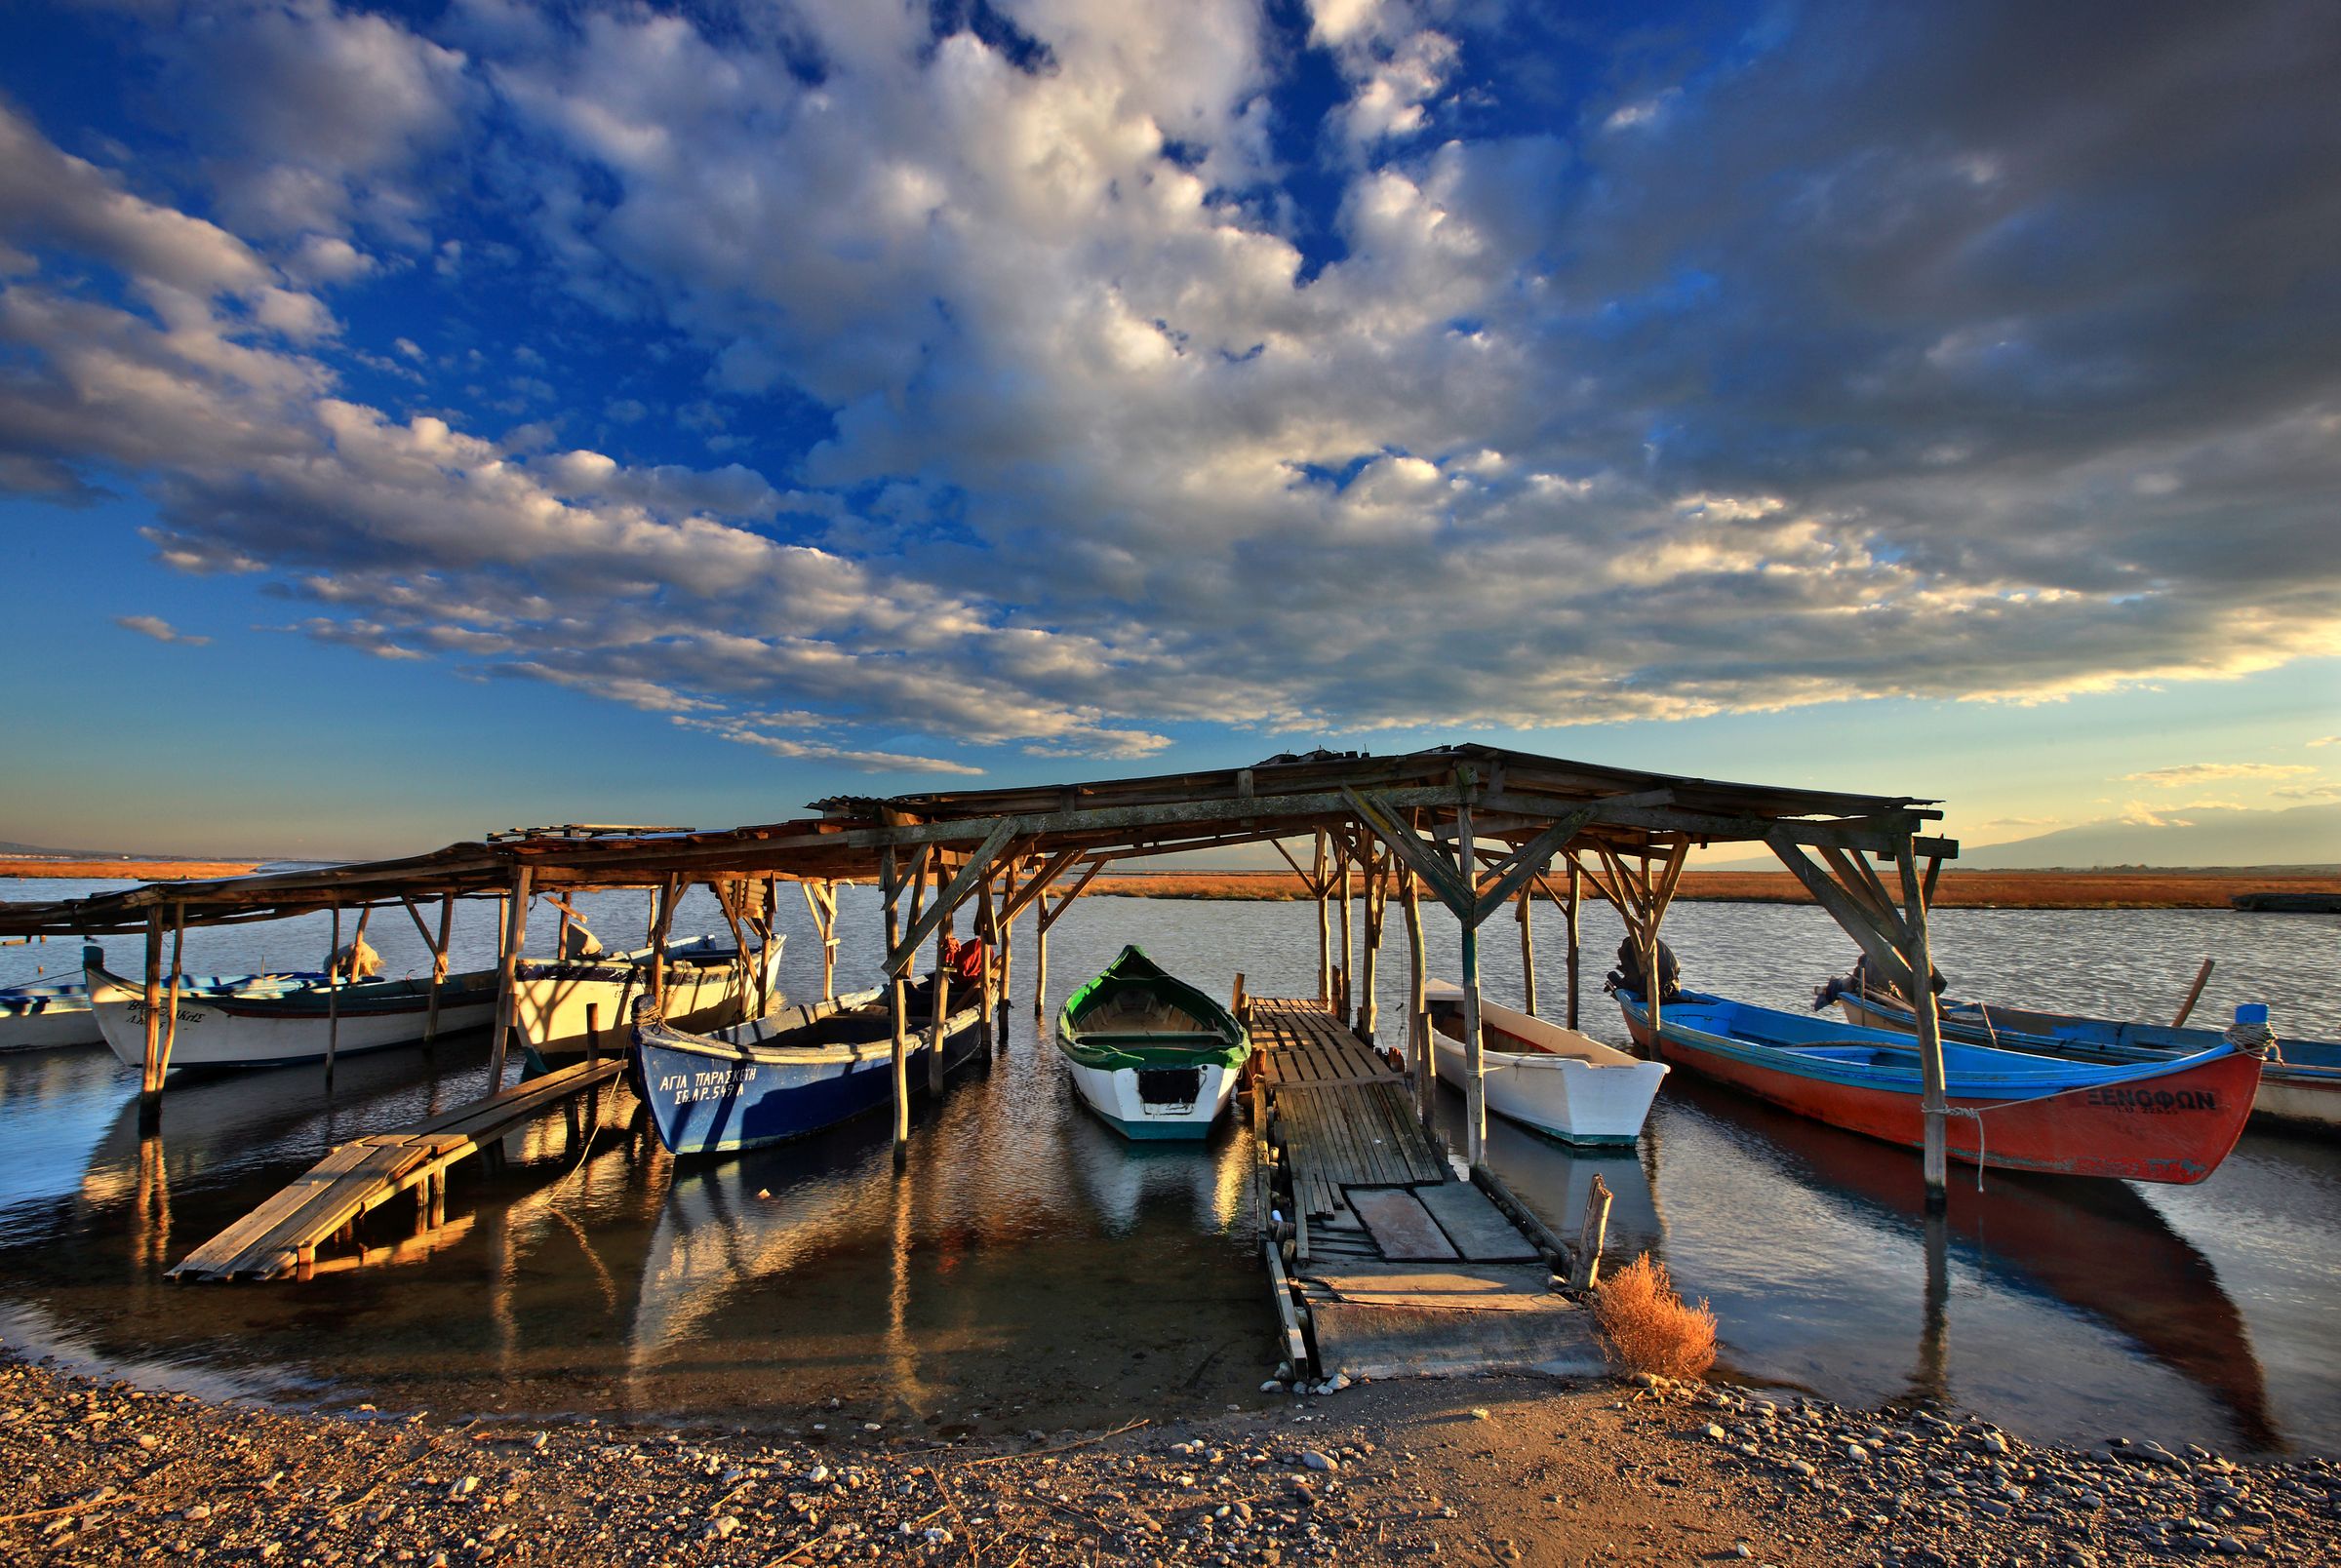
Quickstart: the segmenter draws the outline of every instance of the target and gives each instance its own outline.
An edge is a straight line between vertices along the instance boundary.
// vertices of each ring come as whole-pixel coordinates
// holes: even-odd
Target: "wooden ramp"
[[[511,1129],[558,1106],[568,1106],[624,1072],[623,1057],[568,1066],[402,1131],[374,1135],[336,1147],[307,1171],[260,1206],[183,1258],[167,1276],[179,1281],[268,1280],[291,1274],[305,1281],[316,1271],[318,1247],[354,1230],[358,1218],[404,1193],[419,1190],[422,1227],[435,1229],[444,1219],[445,1173],[454,1163],[496,1145]]]
[[[1527,1234],[1478,1186],[1459,1175],[1414,1115],[1409,1083],[1315,1000],[1253,999],[1248,1014],[1257,1072],[1253,1099],[1261,1170],[1262,1235],[1296,1370],[1312,1359],[1321,1375],[1432,1375],[1519,1368],[1592,1373],[1604,1364],[1587,1313],[1555,1290],[1551,1239]]]

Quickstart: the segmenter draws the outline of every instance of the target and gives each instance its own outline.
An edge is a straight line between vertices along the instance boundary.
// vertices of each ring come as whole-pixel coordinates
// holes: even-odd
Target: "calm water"
[[[1274,1354],[1234,1125],[1202,1150],[1132,1149],[1081,1111],[1034,1027],[1029,928],[1020,930],[1010,1050],[918,1114],[908,1178],[893,1179],[883,1116],[779,1151],[681,1168],[615,1123],[578,1154],[555,1119],[503,1176],[460,1170],[429,1251],[299,1286],[170,1287],[160,1272],[340,1139],[396,1125],[480,1092],[484,1040],[346,1061],[330,1102],[313,1068],[173,1085],[159,1141],[137,1136],[135,1076],[96,1050],[0,1058],[0,1338],[168,1384],[299,1401],[442,1411],[593,1412],[657,1419],[1023,1431],[1250,1400]],[[1859,1403],[1935,1395],[2044,1439],[2129,1432],[2242,1449],[2341,1450],[2341,1368],[2328,1326],[2341,1298],[2341,1145],[2250,1134],[2212,1180],[2192,1189],[1974,1178],[1956,1167],[1949,1223],[1923,1223],[1915,1156],[1782,1115],[1676,1075],[1633,1154],[1583,1157],[1497,1119],[1489,1157],[1524,1198],[1570,1231],[1596,1172],[1616,1192],[1612,1245],[1659,1253],[1686,1292],[1712,1300],[1737,1375]],[[2264,999],[2282,1032],[2341,1038],[2331,988],[2341,921],[2193,912],[1943,912],[1935,918],[1938,961],[1962,992],[2119,1016],[2167,1016],[2203,956],[2219,960],[2200,1015]],[[1223,996],[1239,969],[1258,996],[1314,989],[1312,906],[1085,898],[1051,932],[1051,1006],[1130,940]],[[1668,918],[1688,984],[1787,1007],[1850,958],[1850,942],[1810,909],[1685,904]],[[317,964],[327,945],[324,920],[188,935],[191,971]],[[846,889],[840,986],[874,980],[876,896]],[[1623,1040],[1597,983],[1620,933],[1598,908],[1586,917],[1585,1024]],[[802,904],[782,904],[791,995],[818,992],[818,952]],[[632,946],[647,911],[642,895],[613,893],[587,906],[606,942]],[[1518,1001],[1518,944],[1508,923],[1482,944],[1490,996]],[[75,966],[73,948],[0,949],[0,984]],[[368,929],[394,973],[422,967],[423,946],[395,913]],[[1564,934],[1554,917],[1536,925],[1544,1010],[1561,1010]],[[486,963],[495,939],[486,910],[458,918],[457,963]],[[1452,925],[1431,919],[1433,972],[1455,973]],[[677,934],[722,926],[707,900],[678,916]],[[1384,1004],[1403,1000],[1404,957],[1386,948]],[[36,897],[97,885],[20,883],[11,896]],[[369,1238],[400,1240],[394,1203]]]

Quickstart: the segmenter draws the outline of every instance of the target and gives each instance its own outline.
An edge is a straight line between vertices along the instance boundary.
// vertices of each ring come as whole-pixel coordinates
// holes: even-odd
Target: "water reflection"
[[[893,1175],[885,1116],[734,1159],[677,1165],[635,1128],[621,1089],[583,1149],[555,1116],[512,1141],[509,1171],[458,1168],[445,1227],[414,1244],[398,1203],[369,1226],[377,1261],[299,1286],[175,1287],[162,1271],[280,1187],[333,1142],[419,1120],[476,1096],[485,1071],[479,1039],[345,1060],[330,1099],[318,1067],[172,1083],[159,1140],[139,1137],[135,1077],[99,1051],[0,1059],[0,1324],[14,1344],[79,1351],[154,1377],[275,1395],[455,1412],[493,1409],[803,1423],[810,1419],[1019,1431],[1243,1401],[1274,1355],[1249,1226],[1245,1130],[1231,1121],[1200,1148],[1135,1149],[1079,1107],[1020,984],[1008,1055],[971,1069],[915,1117],[909,1171]],[[2341,1370],[2329,1353],[2329,1307],[2341,1285],[2341,1148],[2253,1136],[2202,1186],[2153,1192],[1999,1177],[1955,1191],[1948,1220],[1925,1223],[1914,1157],[1676,1077],[1636,1150],[1580,1152],[1496,1120],[1489,1158],[1555,1230],[1573,1235],[1595,1174],[1613,1192],[1609,1236],[1617,1254],[1658,1251],[1686,1290],[1714,1299],[1736,1372],[1858,1402],[1940,1396],[2041,1437],[2142,1431],[2165,1440],[2341,1448]],[[1215,995],[1245,969],[1253,995],[1298,994],[1314,986],[1314,908],[1091,899],[1051,933],[1060,994],[1134,940]],[[1759,1001],[1795,1004],[1844,938],[1811,910],[1695,906],[1669,920],[1695,978]],[[2073,917],[2087,951],[2115,948],[2189,973],[2207,950],[2240,973],[2266,976],[2283,1014],[2341,1032],[2269,925],[2145,913]],[[2038,917],[2020,933],[1992,912],[1945,912],[1943,936],[1981,990],[2001,940],[2053,935]],[[809,923],[789,947],[787,990],[817,993],[820,950]],[[1492,943],[1485,955],[1492,994],[1517,996],[1517,953]],[[874,979],[875,953],[848,941],[837,981],[847,990]],[[875,928],[875,894],[847,888],[844,931]],[[1431,922],[1431,968],[1453,973],[1452,927]],[[252,969],[261,954],[220,946],[201,967]],[[1385,954],[1384,1018],[1403,990],[1404,962]],[[1599,910],[1585,923],[1589,956],[1615,944]],[[1615,1015],[1586,998],[1586,1023],[1614,1039]]]

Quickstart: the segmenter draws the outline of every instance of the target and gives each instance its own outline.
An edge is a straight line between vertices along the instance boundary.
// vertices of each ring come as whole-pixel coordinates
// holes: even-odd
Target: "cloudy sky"
[[[0,530],[11,571],[2,839],[287,852],[400,850],[528,820],[773,821],[815,796],[1221,765],[1320,743],[1384,752],[1464,737],[1666,770],[1944,797],[1977,844],[2087,821],[2341,800],[2341,9],[2328,4],[1630,4],[796,0],[690,8],[461,0],[414,8],[103,0],[11,7],[0,63]]]

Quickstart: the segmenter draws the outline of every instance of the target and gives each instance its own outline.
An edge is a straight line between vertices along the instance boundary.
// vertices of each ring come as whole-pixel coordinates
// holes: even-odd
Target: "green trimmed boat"
[[[1250,1045],[1247,1031],[1228,1010],[1204,993],[1166,972],[1135,945],[1130,945],[1100,973],[1068,999],[1057,1021],[1057,1046],[1085,1102],[1126,1136],[1135,1139],[1202,1139],[1231,1098]]]

